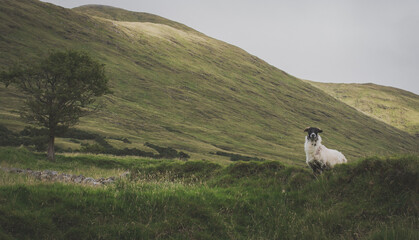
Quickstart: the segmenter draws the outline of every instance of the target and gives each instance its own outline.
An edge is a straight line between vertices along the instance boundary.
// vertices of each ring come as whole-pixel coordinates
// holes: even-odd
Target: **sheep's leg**
[[[330,163],[326,163],[325,165],[324,163],[323,169],[326,170],[331,170],[332,167],[331,167]]]
[[[323,165],[322,167],[323,163],[322,165],[319,161],[314,160],[314,161],[309,162],[309,165],[312,169],[315,174],[321,174],[323,170]]]

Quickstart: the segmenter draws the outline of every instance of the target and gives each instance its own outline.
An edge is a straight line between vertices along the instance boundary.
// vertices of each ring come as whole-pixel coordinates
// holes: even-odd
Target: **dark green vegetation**
[[[0,148],[1,164],[16,164],[22,167],[58,169],[64,171],[69,167],[83,169],[93,166],[106,172],[113,168],[129,169],[132,173],[129,179],[119,180],[115,185],[98,188],[58,183],[41,182],[18,175],[0,171],[0,234],[2,239],[219,239],[417,239],[419,235],[418,223],[419,173],[418,156],[409,156],[390,158],[369,158],[339,166],[316,179],[307,169],[289,166],[276,162],[237,162],[225,167],[205,161],[154,160],[88,156],[58,156],[55,163],[45,161],[45,155],[34,154],[23,149]]]
[[[81,150],[65,149],[59,148],[55,151],[62,152],[76,152],[99,154],[108,154],[118,156],[139,156],[159,159],[160,158],[172,159],[173,158],[178,158],[185,161],[191,157],[189,155],[181,151],[179,152],[172,148],[159,146],[147,142],[143,145],[155,150],[155,152],[149,152],[134,148],[127,148],[127,147],[118,149],[109,144],[108,140],[117,140],[123,143],[131,143],[127,138],[119,138],[115,137],[107,140],[103,136],[96,134],[85,132],[81,130],[71,128],[61,132],[57,132],[57,136],[65,138],[69,141],[77,144],[81,144]],[[45,150],[49,139],[48,135],[49,131],[45,128],[40,128],[26,127],[18,133],[13,132],[6,127],[0,124],[0,146],[21,146],[21,145],[29,147],[33,150],[41,152]],[[236,160],[243,159],[243,157],[238,155],[234,159]],[[253,158],[249,158],[246,160],[254,160]]]
[[[79,122],[79,118],[92,113],[92,110],[88,110],[96,100],[99,97],[110,92],[107,85],[108,80],[105,74],[104,65],[97,62],[84,52],[70,51],[63,52],[54,52],[38,63],[23,67],[18,67],[14,66],[12,70],[1,72],[0,79],[6,86],[13,85],[26,97],[22,108],[21,117],[28,122],[48,129],[48,146],[47,155],[49,160],[55,161],[55,138],[59,131],[65,131],[68,127],[73,126]]]
[[[341,84],[327,83],[309,82],[337,99],[353,107],[369,116],[373,117],[402,130],[415,135],[419,137],[419,96],[410,92],[395,88],[382,86],[374,84]]]
[[[261,159],[256,157],[242,156],[244,155],[230,153],[221,151],[217,151],[215,154],[217,155],[229,157],[231,161],[263,161],[266,159]]]
[[[295,78],[238,48],[206,36],[181,24],[159,17],[142,13],[134,13],[109,7],[91,6],[71,10],[32,0],[13,1],[5,0],[0,2],[0,69],[6,69],[17,62],[25,63],[36,61],[47,55],[50,49],[69,49],[84,50],[105,64],[109,74],[112,96],[106,96],[102,102],[106,107],[93,116],[84,118],[77,127],[84,131],[101,135],[107,139],[126,138],[132,143],[127,145],[118,140],[108,141],[116,149],[135,148],[145,151],[153,150],[143,145],[147,142],[184,151],[193,159],[206,159],[221,163],[228,163],[229,157],[211,154],[218,151],[270,160],[278,160],[291,164],[304,165],[304,128],[310,125],[324,129],[323,139],[326,146],[342,151],[350,160],[373,154],[392,154],[418,151],[418,140],[411,135],[362,114],[309,84]],[[26,126],[19,119],[17,111],[24,97],[15,89],[0,87],[0,123],[17,133]],[[57,145],[63,149],[81,149],[82,145],[65,138],[58,138]]]

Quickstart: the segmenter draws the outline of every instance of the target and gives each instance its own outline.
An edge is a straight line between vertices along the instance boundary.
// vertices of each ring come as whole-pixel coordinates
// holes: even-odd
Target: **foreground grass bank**
[[[45,163],[42,156],[21,149],[9,148],[0,148],[1,165],[37,168],[46,167],[50,169],[66,171],[69,163],[88,174],[99,170],[112,175],[112,171],[132,171],[129,179],[121,180],[113,185],[99,188],[61,183],[40,182],[21,175],[0,172],[0,239],[239,239],[415,239],[419,238],[417,198],[419,199],[418,156],[406,156],[389,159],[370,158],[336,168],[316,179],[307,169],[285,166],[276,162],[240,162],[225,166],[203,161],[195,162],[184,162],[173,160],[156,160],[99,156],[59,156],[57,163]]]

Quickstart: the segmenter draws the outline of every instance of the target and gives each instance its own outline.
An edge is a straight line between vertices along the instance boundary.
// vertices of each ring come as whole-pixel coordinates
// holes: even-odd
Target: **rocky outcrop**
[[[86,177],[82,175],[75,175],[64,173],[60,173],[56,171],[48,170],[36,171],[38,170],[24,169],[12,168],[0,167],[0,169],[6,172],[10,173],[25,174],[33,177],[39,180],[46,181],[52,181],[72,183],[89,185],[96,186],[100,186],[114,183],[117,177],[112,177],[95,179],[91,177]],[[118,178],[125,178],[129,176],[130,172],[123,172]]]

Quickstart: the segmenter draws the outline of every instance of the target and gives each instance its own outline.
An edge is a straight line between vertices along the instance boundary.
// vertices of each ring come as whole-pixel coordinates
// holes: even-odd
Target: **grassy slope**
[[[405,133],[366,116],[310,85],[281,71],[238,48],[206,36],[182,25],[156,16],[127,12],[117,9],[92,6],[71,10],[36,1],[7,1],[0,1],[0,32],[5,33],[0,36],[0,67],[5,68],[18,62],[27,63],[46,55],[50,49],[74,48],[87,51],[102,62],[106,63],[114,95],[105,97],[106,109],[93,116],[82,119],[79,128],[109,136],[128,137],[133,143],[130,147],[140,146],[146,141],[183,150],[191,154],[193,159],[209,159],[223,163],[227,158],[214,156],[208,153],[221,150],[304,165],[303,134],[302,129],[309,125],[321,127],[324,131],[323,137],[325,145],[341,150],[350,159],[375,153],[386,154],[401,152],[417,151],[418,140]],[[23,127],[16,111],[21,100],[18,93],[11,88],[6,89],[0,86],[0,122],[15,130]]]
[[[168,160],[164,161],[88,156],[59,156],[56,163],[45,162],[45,156],[14,148],[0,148],[1,165],[18,164],[22,167],[36,168],[48,164],[48,168],[65,170],[70,164],[79,169],[101,169],[104,173],[116,168],[130,169],[132,173],[130,181],[122,180],[111,186],[96,188],[70,184],[42,182],[20,175],[0,172],[0,239],[217,239],[419,239],[418,221],[419,173],[418,157],[408,156],[389,159],[371,158],[338,167],[317,179],[305,169],[286,166],[277,162],[253,163],[235,163],[225,167],[212,163],[201,161],[184,162]]]
[[[108,6],[98,5],[85,5],[83,6],[74,8],[73,10],[93,16],[97,16],[102,18],[114,20],[118,21],[135,22],[146,22],[160,24],[169,26],[180,30],[187,31],[196,32],[195,30],[184,25],[164,18],[153,14],[145,13],[133,12]]]
[[[419,96],[415,94],[400,89],[372,84],[342,84],[328,83],[310,82],[310,83],[343,102],[370,116],[389,124],[409,133],[419,135]]]

